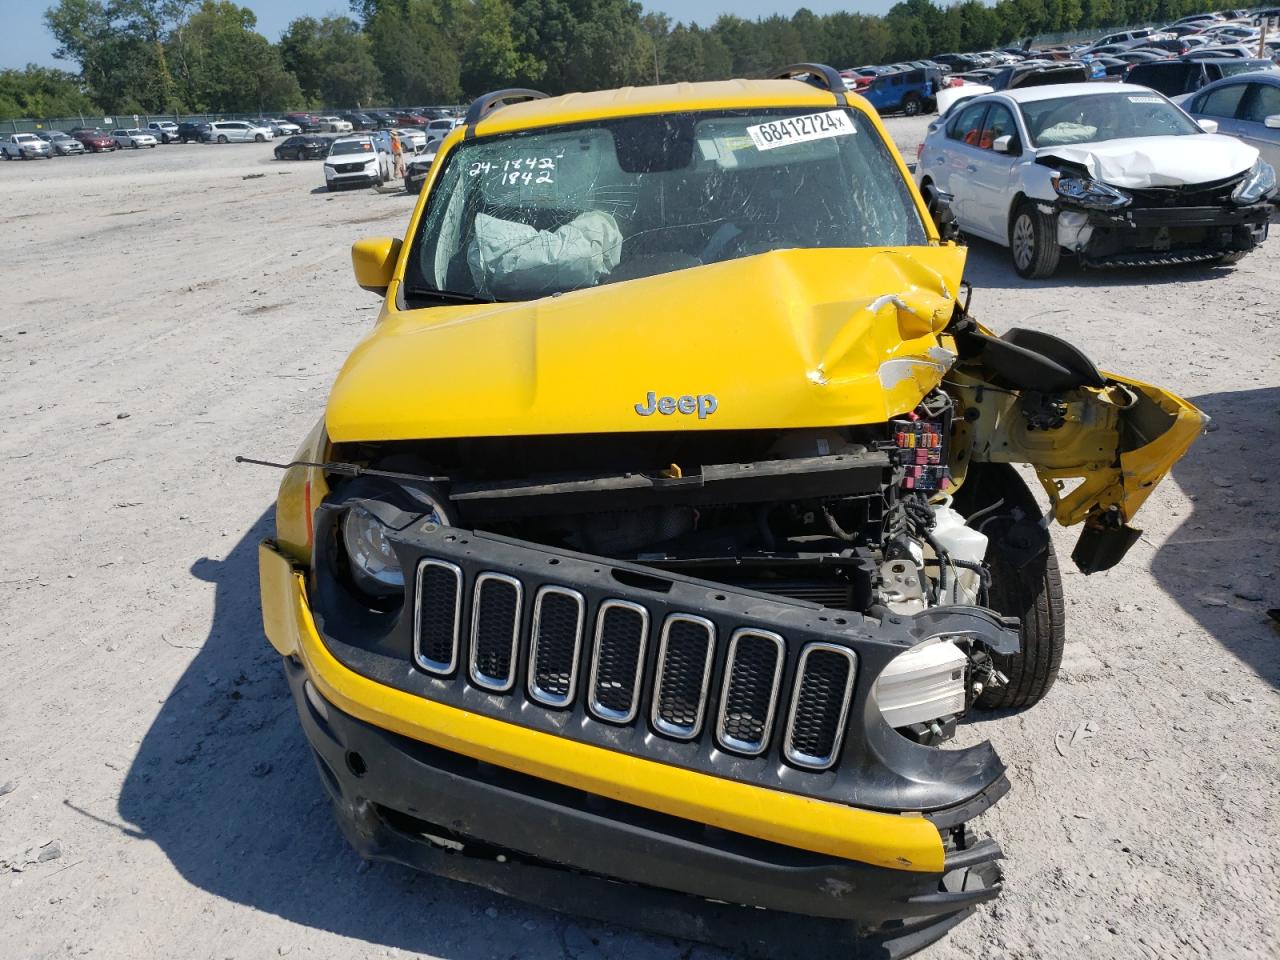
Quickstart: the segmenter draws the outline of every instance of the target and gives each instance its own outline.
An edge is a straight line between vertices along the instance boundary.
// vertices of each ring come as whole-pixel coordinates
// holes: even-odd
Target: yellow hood
[[[950,318],[964,263],[964,249],[945,246],[880,249],[791,250],[775,252],[521,303],[489,304],[389,312],[352,353],[335,383],[326,412],[327,434],[336,442],[456,437],[670,430],[788,428],[878,422],[909,410],[937,383],[953,359],[937,337]]]

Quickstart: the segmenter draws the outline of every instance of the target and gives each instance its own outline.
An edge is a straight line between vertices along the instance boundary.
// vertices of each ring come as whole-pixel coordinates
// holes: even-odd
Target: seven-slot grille
[[[641,711],[650,633],[658,634],[651,695],[647,707],[650,726],[659,735],[678,740],[698,739],[711,712],[715,739],[721,748],[754,757],[769,750],[783,701],[780,689],[787,659],[786,639],[773,631],[752,627],[734,629],[725,646],[713,621],[690,613],[669,613],[657,624],[644,604],[620,598],[603,599],[593,611],[584,595],[566,586],[544,585],[533,594],[526,662],[521,662],[521,626],[524,621],[525,587],[518,578],[494,571],[479,572],[467,593],[467,576],[457,565],[434,559],[421,559],[416,573],[415,660],[422,670],[441,677],[457,676],[463,636],[468,640],[465,675],[472,685],[494,693],[509,693],[523,674],[528,699],[546,707],[564,709],[574,706],[580,686],[585,686],[585,706],[596,719],[617,724],[632,724]],[[848,647],[816,641],[801,649],[781,736],[784,758],[798,768],[827,769],[838,759],[856,676],[856,656]],[[711,686],[720,649],[724,648],[723,671],[716,691]],[[583,647],[590,645],[584,665]]]

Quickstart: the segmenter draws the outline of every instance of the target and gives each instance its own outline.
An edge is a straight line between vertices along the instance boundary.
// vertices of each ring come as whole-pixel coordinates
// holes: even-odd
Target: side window
[[[977,147],[982,127],[982,121],[987,109],[987,103],[976,103],[962,109],[948,127],[947,132],[948,137]]]
[[[1253,83],[1248,85],[1248,92],[1243,99],[1243,108],[1238,115],[1241,120],[1262,124],[1269,116],[1280,115],[1280,86],[1268,84]]]
[[[1243,83],[1232,83],[1209,92],[1202,96],[1197,112],[1210,116],[1228,118],[1236,118],[1237,111],[1248,85]]]
[[[991,149],[995,140],[1003,136],[1010,135],[1017,138],[1018,130],[1011,111],[1006,107],[1000,104],[992,104],[986,116],[978,141],[978,146],[983,149]]]

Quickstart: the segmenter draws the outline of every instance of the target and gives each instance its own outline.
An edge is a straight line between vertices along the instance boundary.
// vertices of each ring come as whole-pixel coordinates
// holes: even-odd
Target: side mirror
[[[1273,129],[1280,129],[1280,114],[1268,116],[1264,119],[1265,127]]]
[[[992,144],[992,148],[995,152],[1003,154],[1012,154],[1014,151],[1014,135],[1004,135],[995,139]]]
[[[1219,125],[1217,121],[1209,119],[1198,119],[1197,122],[1199,126],[1204,132],[1212,134],[1217,133],[1219,129]]]
[[[931,199],[930,207],[939,236],[942,241],[954,241],[958,239],[960,234],[958,223],[951,206],[954,197],[950,194],[936,192]]]
[[[401,239],[385,237],[373,237],[359,240],[352,245],[352,264],[357,284],[363,289],[383,295],[391,281],[402,244]]]

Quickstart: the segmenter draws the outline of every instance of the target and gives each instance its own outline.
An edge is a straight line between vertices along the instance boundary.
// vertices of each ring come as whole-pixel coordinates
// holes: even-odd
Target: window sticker
[[[1136,104],[1163,104],[1163,98],[1151,96],[1127,96],[1128,102]]]
[[[855,129],[847,113],[841,110],[832,110],[816,114],[787,118],[747,127],[746,130],[757,150],[763,151],[792,144],[855,134]]]

